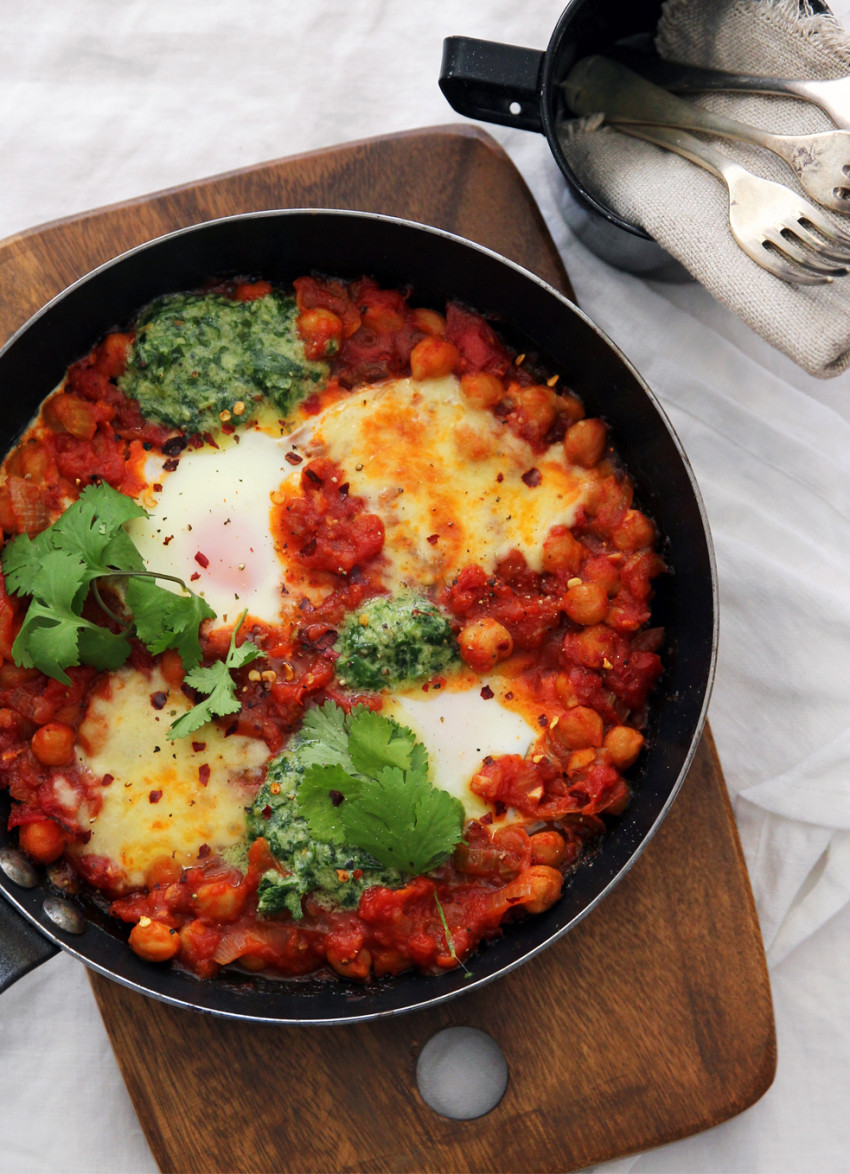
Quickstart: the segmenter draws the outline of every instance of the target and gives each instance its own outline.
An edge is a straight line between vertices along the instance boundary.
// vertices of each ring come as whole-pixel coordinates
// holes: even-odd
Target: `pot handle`
[[[449,37],[444,40],[439,86],[454,110],[465,116],[493,123],[544,133],[540,109],[540,82],[545,52],[467,37]]]
[[[0,993],[30,971],[59,952],[59,947],[50,941],[13,908],[9,902],[0,895]]]

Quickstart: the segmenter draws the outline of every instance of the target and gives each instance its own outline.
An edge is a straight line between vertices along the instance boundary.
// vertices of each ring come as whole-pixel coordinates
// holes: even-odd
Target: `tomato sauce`
[[[631,796],[626,773],[641,751],[650,692],[662,672],[662,631],[649,628],[653,580],[664,571],[651,521],[633,507],[631,482],[611,453],[602,427],[575,429],[585,416],[579,400],[537,377],[476,312],[452,302],[444,312],[410,306],[404,291],[382,289],[370,278],[351,283],[308,276],[294,282],[299,332],[308,359],[328,361],[332,390],[410,374],[413,351],[430,374],[443,374],[447,361],[475,406],[486,406],[502,424],[538,451],[561,441],[576,463],[595,471],[594,490],[571,528],[554,525],[543,543],[543,569],[534,571],[516,550],[490,567],[467,565],[438,595],[452,621],[462,655],[476,670],[508,660],[513,691],[541,714],[537,753],[485,756],[469,787],[491,807],[486,816],[470,821],[455,852],[427,876],[410,877],[400,888],[368,887],[356,909],[333,908],[312,894],[303,900],[303,918],[257,916],[257,888],[264,872],[281,868],[262,836],[252,844],[243,870],[200,850],[197,866],[182,868],[166,856],[149,868],[145,888],[126,894],[115,862],[100,856],[77,856],[72,865],[86,882],[113,898],[111,913],[131,925],[130,946],[153,963],[171,960],[206,979],[227,964],[293,978],[325,968],[355,982],[416,968],[431,972],[452,969],[512,920],[542,911],[559,898],[565,879]],[[305,463],[296,482],[275,501],[271,526],[280,545],[326,589],[320,601],[303,597],[294,635],[258,624],[242,634],[264,650],[266,672],[235,671],[240,711],[218,721],[224,732],[262,740],[275,755],[298,729],[308,707],[332,698],[347,709],[360,702],[379,710],[379,696],[346,692],[335,679],[337,627],[366,600],[380,592],[385,537],[384,520],[349,490],[344,469],[321,456]],[[175,459],[184,447],[214,442],[211,437],[183,437],[149,419],[117,386],[133,341],[133,332],[114,332],[69,368],[63,387],[45,402],[36,425],[6,460],[0,492],[0,524],[6,538],[43,531],[92,482],[103,481],[132,496],[145,484],[143,466],[151,450]],[[65,729],[75,738],[99,674],[92,668],[71,667],[68,685],[13,663],[12,647],[26,608],[6,592],[0,575],[0,770],[13,801],[9,827],[20,829],[22,847],[44,864],[88,834],[75,818],[82,805],[95,814],[104,780],[90,780],[73,760],[59,767]],[[172,652],[155,658],[135,640],[131,660],[141,668],[157,662],[173,685],[182,681],[182,665]],[[264,280],[214,287],[243,302],[262,298],[273,290]],[[230,631],[201,631],[205,664],[226,655]],[[503,820],[508,808],[521,815],[525,825]],[[39,838],[37,824],[59,829]]]

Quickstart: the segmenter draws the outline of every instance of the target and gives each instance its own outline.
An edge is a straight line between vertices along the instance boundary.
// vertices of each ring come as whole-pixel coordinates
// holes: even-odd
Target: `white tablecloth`
[[[658,285],[615,271],[593,256],[570,234],[556,209],[546,143],[535,134],[490,127],[527,178],[565,260],[581,304],[614,339],[656,390],[687,448],[705,497],[717,549],[722,619],[720,663],[710,717],[733,798],[768,951],[778,1031],[779,1067],[773,1088],[748,1112],[702,1135],[610,1165],[609,1170],[751,1172],[850,1170],[847,1094],[850,1087],[850,791],[847,764],[850,754],[850,375],[820,384],[774,352],[694,285]],[[67,0],[63,3],[1,1],[0,50],[0,238],[43,222],[268,159],[398,130],[457,121],[437,87],[443,37],[462,34],[543,48],[560,13],[562,0],[482,0],[469,7],[433,0],[424,8],[391,0],[318,0],[305,4],[251,0]],[[0,1163],[2,1171],[137,1174],[155,1169],[112,1056],[82,967],[60,955],[10,989],[0,1000]],[[850,0],[831,4],[847,24]]]

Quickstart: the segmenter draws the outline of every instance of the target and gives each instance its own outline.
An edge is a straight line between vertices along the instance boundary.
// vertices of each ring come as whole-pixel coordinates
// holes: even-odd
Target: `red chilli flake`
[[[286,452],[285,457],[286,461],[293,465],[297,465],[303,462],[303,457],[294,452]]]
[[[314,485],[323,485],[323,479],[313,468],[308,467],[304,469],[304,474]]]
[[[163,794],[162,790],[154,790],[149,793],[149,801],[151,804],[155,804],[159,802]]]
[[[199,551],[194,554],[194,559],[202,568],[206,569],[209,565],[209,561],[208,557],[204,554]]]
[[[190,581],[192,582],[196,581],[200,579],[200,573],[198,572],[194,572],[190,577]]]
[[[263,808],[261,813],[264,819],[268,819],[271,817],[273,809],[270,805],[267,805]]]
[[[163,462],[163,471],[172,472],[176,470],[179,464],[179,458],[172,457]]]
[[[209,764],[204,763],[199,768],[199,779],[200,783],[204,788],[208,785],[211,769]]]
[[[201,752],[206,749],[206,743],[204,742],[192,741],[192,747],[193,751],[197,753]]]
[[[101,780],[101,787],[106,787],[110,785],[114,782],[114,775],[106,773]]]
[[[522,475],[521,480],[529,487],[536,487],[540,485],[542,481],[542,476],[538,469],[535,467],[530,469]]]
[[[439,541],[439,534],[433,534],[428,536],[427,536],[426,540],[429,544],[434,545]]]
[[[198,851],[198,855],[199,859],[203,859],[211,854],[211,849],[208,844],[204,843],[200,847]]]
[[[158,691],[150,694],[150,703],[155,710],[161,710],[165,705],[167,701],[167,692]]]
[[[494,698],[494,693],[492,689],[488,685],[484,685],[480,691],[481,698],[486,700]]]

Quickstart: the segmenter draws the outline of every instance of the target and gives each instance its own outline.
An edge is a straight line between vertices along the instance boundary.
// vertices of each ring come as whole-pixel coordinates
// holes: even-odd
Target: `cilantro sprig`
[[[213,717],[240,709],[230,671],[262,655],[248,640],[236,648],[236,635],[245,617],[244,611],[236,625],[225,661],[200,668],[202,652],[198,631],[203,620],[215,618],[216,612],[177,577],[146,570],[143,558],[124,527],[129,520],[148,515],[138,503],[105,483],[86,487],[78,499],[52,525],[33,538],[22,534],[9,542],[0,555],[7,591],[31,599],[11,655],[18,666],[37,669],[67,685],[71,682],[66,669],[80,663],[111,672],[123,665],[131,653],[131,632],[155,655],[172,648],[179,652],[190,686],[209,696],[173,724],[168,735],[171,739],[191,733]],[[121,625],[117,633],[82,615],[90,590],[103,610]],[[126,615],[117,616],[100,594],[99,585],[105,581],[120,587]],[[179,593],[159,585],[165,578],[180,585]]]
[[[247,665],[262,655],[261,650],[251,642],[247,640],[237,647],[236,638],[247,613],[243,610],[232,633],[228,651],[224,660],[215,662],[208,666],[197,666],[186,674],[185,683],[208,696],[172,723],[167,732],[168,739],[174,740],[194,732],[216,716],[223,716],[240,710],[241,704],[237,698],[235,684],[231,675],[231,670]]]
[[[202,656],[198,633],[201,620],[215,617],[215,612],[179,580],[182,595],[160,586],[157,579],[174,577],[151,573],[123,525],[134,518],[146,516],[146,511],[131,498],[104,484],[86,486],[79,498],[52,525],[33,538],[21,534],[8,543],[2,553],[2,565],[7,589],[17,595],[32,598],[12,650],[13,660],[22,667],[35,668],[67,685],[70,681],[66,668],[83,663],[102,670],[115,670],[125,662],[131,651],[129,635],[133,627],[139,639],[154,653],[176,647],[187,670],[198,664]],[[102,599],[98,585],[105,580],[124,585],[124,603],[130,615],[126,620],[115,615]],[[108,614],[123,623],[117,633],[86,618],[82,612],[91,589]]]
[[[462,838],[464,807],[457,798],[431,784],[427,751],[410,729],[361,705],[348,714],[331,701],[308,712],[301,730],[299,758],[306,769],[297,791],[297,806],[316,839],[359,847],[384,865],[414,876],[429,872],[447,857]]]

